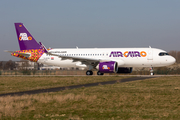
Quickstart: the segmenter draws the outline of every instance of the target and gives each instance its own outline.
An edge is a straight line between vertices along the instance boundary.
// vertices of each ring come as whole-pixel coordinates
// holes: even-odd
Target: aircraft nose
[[[177,61],[176,60],[174,57],[170,57],[172,58],[168,61],[172,64],[173,64]]]

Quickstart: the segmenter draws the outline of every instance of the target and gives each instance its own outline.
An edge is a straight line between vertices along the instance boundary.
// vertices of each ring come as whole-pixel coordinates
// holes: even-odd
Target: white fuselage
[[[66,56],[80,57],[83,58],[92,58],[99,59],[102,61],[115,61],[118,63],[118,67],[158,67],[167,66],[172,64],[176,61],[175,60],[172,56],[168,55],[158,55],[161,53],[168,53],[165,51],[160,49],[152,48],[90,48],[84,48],[86,49],[80,48],[82,49],[76,48],[78,49],[52,49],[48,51],[54,54]],[[70,60],[72,59],[63,59],[60,57],[56,56],[52,56],[45,53],[41,57],[38,61],[40,63],[62,67],[87,67],[86,65],[81,62]]]

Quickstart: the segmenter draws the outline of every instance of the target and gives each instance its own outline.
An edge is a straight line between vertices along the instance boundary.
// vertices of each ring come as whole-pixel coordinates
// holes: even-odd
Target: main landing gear
[[[89,71],[86,71],[86,75],[93,75],[93,72],[91,70],[87,70]],[[104,73],[102,73],[99,71],[98,70],[97,75],[104,75]]]
[[[153,71],[153,67],[150,67],[150,75],[154,75]]]
[[[102,73],[99,71],[98,70],[97,75],[104,75],[104,73]]]
[[[93,75],[93,72],[90,70],[89,69],[86,73],[86,75]]]
[[[88,65],[88,70],[86,71],[86,75],[93,75],[92,68],[93,70],[93,66],[92,65]],[[97,75],[103,75],[105,73],[101,73],[99,70],[97,73]]]

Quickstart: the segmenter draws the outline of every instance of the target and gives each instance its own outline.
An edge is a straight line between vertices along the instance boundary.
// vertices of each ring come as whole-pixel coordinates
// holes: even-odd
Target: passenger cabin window
[[[158,56],[165,56],[170,54],[163,52],[162,52],[158,54],[160,55]]]

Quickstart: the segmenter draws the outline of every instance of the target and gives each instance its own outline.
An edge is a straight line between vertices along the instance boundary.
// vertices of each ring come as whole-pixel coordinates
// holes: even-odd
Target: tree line
[[[180,63],[180,51],[171,51],[168,53],[176,59],[176,63]]]
[[[10,60],[8,61],[0,61],[0,70],[14,70],[16,67],[17,66],[14,61]]]

